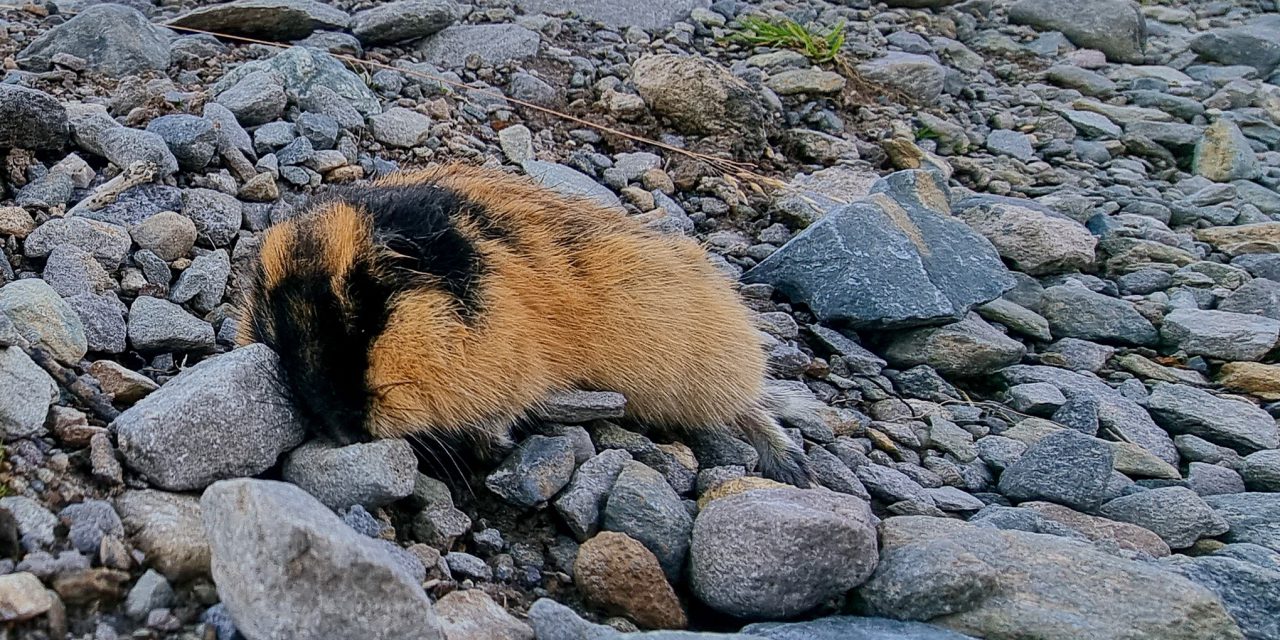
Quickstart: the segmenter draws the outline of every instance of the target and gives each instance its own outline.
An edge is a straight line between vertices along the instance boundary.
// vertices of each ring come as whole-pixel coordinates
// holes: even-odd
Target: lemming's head
[[[284,389],[311,429],[341,444],[369,439],[368,418],[373,397],[366,381],[370,350],[388,319],[393,288],[385,281],[394,277],[395,258],[376,248],[369,216],[356,205],[336,200],[303,217],[292,219],[270,228],[263,237],[260,259],[241,311],[240,343],[261,342],[271,347],[280,357],[280,375]]]

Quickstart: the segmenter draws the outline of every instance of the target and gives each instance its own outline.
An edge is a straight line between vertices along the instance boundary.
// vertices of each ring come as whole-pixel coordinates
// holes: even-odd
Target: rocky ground
[[[1139,5],[1123,0],[714,1],[407,0],[393,3],[238,0],[232,3],[60,0],[0,10],[0,239],[0,436],[0,616],[7,638],[413,638],[558,640],[568,638],[1280,638],[1280,366],[1273,364],[1280,331],[1280,20],[1274,0],[1185,0]],[[728,436],[678,440],[615,425],[626,399],[611,393],[569,393],[548,404],[543,422],[498,464],[392,441],[338,448],[311,441],[272,383],[274,354],[260,346],[231,350],[235,302],[264,227],[295,214],[317,188],[447,159],[502,165],[558,188],[623,207],[658,228],[704,240],[723,269],[741,277],[778,375],[771,394],[810,393],[830,407],[818,416],[789,407],[784,417],[805,448],[817,487],[801,491],[757,477],[754,450]],[[788,47],[748,46],[730,38],[751,14],[848,31],[840,57],[819,63]],[[718,171],[678,150],[746,160],[758,176]],[[44,353],[78,374],[78,396],[36,364]],[[187,28],[302,45],[284,49],[192,33]],[[527,107],[539,104],[616,130],[599,130]],[[84,389],[109,395],[114,407],[94,407]],[[617,130],[660,140],[667,148],[642,145]]]

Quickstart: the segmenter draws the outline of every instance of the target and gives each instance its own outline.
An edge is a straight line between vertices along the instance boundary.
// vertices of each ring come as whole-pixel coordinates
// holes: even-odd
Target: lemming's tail
[[[786,434],[776,416],[784,416],[797,412],[813,413],[824,406],[812,395],[800,393],[784,385],[769,384],[758,406],[740,415],[734,423],[759,454],[761,470],[766,477],[806,489],[810,483],[810,475],[806,457],[802,447]]]

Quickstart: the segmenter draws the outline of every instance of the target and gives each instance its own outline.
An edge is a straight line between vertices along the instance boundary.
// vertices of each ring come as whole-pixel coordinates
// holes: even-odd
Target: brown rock
[[[1063,506],[1046,502],[1029,502],[1018,505],[1036,512],[1048,519],[1077,531],[1094,541],[1107,540],[1115,543],[1122,548],[1144,552],[1156,558],[1170,555],[1170,547],[1154,532],[1139,526],[1084,514]]]
[[[76,448],[88,446],[94,435],[108,433],[105,428],[88,425],[86,414],[76,409],[54,405],[51,409],[45,425],[60,442],[69,447]]]
[[[0,235],[10,235],[20,238],[24,238],[36,227],[34,219],[26,210],[18,207],[0,207]]]
[[[119,601],[125,594],[125,585],[129,582],[130,576],[127,572],[104,568],[92,568],[57,577],[52,586],[64,602],[81,605],[97,602],[109,603]]]
[[[1272,253],[1280,251],[1280,222],[1266,222],[1244,225],[1214,227],[1195,231],[1197,239],[1210,244],[1227,254],[1233,256],[1249,253]]]
[[[90,364],[89,373],[99,381],[103,391],[113,395],[115,402],[125,405],[132,405],[159,388],[154,381],[111,360],[100,360]]]
[[[514,617],[482,590],[453,591],[437,601],[435,605],[436,614],[447,640],[534,640],[534,632],[528,625]]]
[[[655,555],[639,542],[622,533],[603,532],[581,545],[576,561],[574,573],[575,583],[588,603],[610,614],[626,616],[642,627],[666,629],[684,629],[687,624],[687,618]]]
[[[1267,401],[1275,401],[1280,400],[1280,367],[1256,362],[1232,362],[1224,365],[1220,370],[1218,382],[1228,389],[1236,392],[1247,393]]]
[[[697,502],[700,510],[714,500],[758,489],[768,489],[789,488],[789,486],[766,478],[746,476],[732,479],[723,482],[704,492]]]
[[[123,484],[123,469],[115,454],[115,450],[112,446],[109,435],[105,433],[99,433],[92,437],[90,443],[90,458],[92,474],[98,481],[113,485]]]

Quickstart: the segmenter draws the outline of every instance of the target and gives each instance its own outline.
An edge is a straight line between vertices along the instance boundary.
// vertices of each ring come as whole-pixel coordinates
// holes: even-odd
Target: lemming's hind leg
[[[805,455],[802,448],[793,441],[783,430],[780,424],[762,407],[754,407],[733,420],[733,426],[737,427],[759,454],[761,471],[768,478],[803,488],[809,488],[810,476]]]

